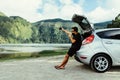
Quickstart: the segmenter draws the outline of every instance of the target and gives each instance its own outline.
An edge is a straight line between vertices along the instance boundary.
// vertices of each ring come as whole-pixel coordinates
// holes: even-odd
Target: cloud
[[[96,9],[86,14],[90,20],[94,23],[95,22],[102,22],[107,21],[113,19],[113,17],[115,17],[112,12],[115,10],[114,9],[110,10],[104,9],[100,7],[97,7]],[[112,16],[111,14],[112,13]]]
[[[85,13],[91,22],[95,23],[100,22],[109,21],[110,20],[114,20],[116,16],[120,13],[120,9],[119,5],[120,1],[118,0],[108,0],[105,2],[99,2],[100,6],[96,7],[96,8],[88,13]],[[106,6],[101,6],[104,5]]]
[[[42,0],[34,0],[36,1],[32,0],[0,0],[0,11],[4,13],[8,16],[20,16],[32,22],[32,21],[36,21],[38,19],[39,19],[40,15],[41,16],[38,12],[37,14],[37,9],[38,9],[42,2]]]
[[[60,14],[63,18],[71,20],[71,19],[73,15],[74,14],[78,14],[83,15],[84,12],[83,11],[82,6],[81,6],[84,1],[85,0],[81,0],[77,2],[79,3],[74,3],[74,1],[72,0],[60,0],[63,5],[60,10]],[[81,2],[82,2],[82,3],[81,4]]]
[[[58,6],[55,2],[55,0],[51,0],[53,1],[50,1],[46,3],[44,3],[42,7],[40,8],[42,8],[42,12],[41,15],[43,16],[42,19],[56,18],[60,18],[67,19],[71,20],[71,17],[74,15],[72,14],[78,13],[79,14],[83,14],[82,8],[77,4],[73,3],[73,1],[71,0],[61,0],[58,2],[62,5]]]
[[[45,19],[54,18],[61,17],[59,15],[59,11],[57,10],[59,10],[58,6],[50,4],[51,3],[46,3],[42,8],[43,12],[41,13],[42,17],[40,18]]]
[[[92,23],[93,21],[93,23],[106,21],[114,19],[119,13],[120,11],[119,12],[120,8],[119,5],[120,1],[118,0],[106,0],[108,1],[101,0],[103,1],[99,0],[97,2],[98,7],[97,7],[93,10],[89,12],[86,12],[82,9],[84,9],[83,7],[85,3],[85,0],[81,0],[77,2],[79,3],[74,3],[73,0],[46,0],[46,1],[42,8],[43,9],[43,13],[41,13],[42,19],[56,18],[60,18],[67,19],[71,20],[72,15],[76,13],[76,14],[85,15],[89,18]],[[58,3],[55,1],[59,1],[60,5],[59,6],[55,3]]]
[[[0,0],[0,11],[4,13],[9,16],[20,16],[26,19],[31,22],[35,22],[43,19],[58,18],[67,19],[71,20],[72,15],[76,13],[76,14],[85,15],[88,17],[91,22],[101,22],[114,19],[120,12],[120,8],[119,6],[120,0],[97,0],[97,4],[96,2],[97,7],[95,7],[93,11],[93,8],[92,11],[87,12],[86,13],[84,9],[88,8],[89,7],[84,6],[89,4],[89,1],[86,0],[77,0],[79,1],[73,0]],[[94,6],[94,1],[93,4]],[[87,1],[87,3],[85,2]]]
[[[106,0],[106,4],[108,7],[109,8],[115,8],[120,9],[120,0]]]
[[[67,5],[68,4],[72,4],[73,3],[72,0],[60,0],[61,3]]]
[[[75,4],[71,5],[67,5],[63,6],[60,12],[63,18],[68,19],[72,19],[70,18],[74,15],[72,14],[78,14],[83,15],[83,11],[81,7]]]
[[[107,3],[106,4],[108,9],[114,9],[114,12],[113,10],[112,14],[115,13],[113,14],[118,15],[120,12],[120,0],[107,0]]]

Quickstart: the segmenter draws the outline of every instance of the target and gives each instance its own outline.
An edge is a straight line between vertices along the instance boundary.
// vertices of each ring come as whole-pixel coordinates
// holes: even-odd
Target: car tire
[[[105,72],[110,69],[112,64],[111,60],[107,55],[103,54],[97,54],[99,55],[95,55],[92,59],[90,63],[90,67],[97,72],[103,73],[104,72]]]

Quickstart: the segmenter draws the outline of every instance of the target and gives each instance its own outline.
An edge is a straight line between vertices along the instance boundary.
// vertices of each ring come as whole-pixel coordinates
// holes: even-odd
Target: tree
[[[107,27],[108,28],[120,28],[120,14],[117,14],[119,15],[115,17],[115,20],[112,20],[112,24],[108,24]]]

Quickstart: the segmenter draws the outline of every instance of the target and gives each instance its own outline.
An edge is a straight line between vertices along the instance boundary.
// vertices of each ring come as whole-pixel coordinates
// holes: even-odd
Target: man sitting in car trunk
[[[72,28],[71,32],[66,30],[63,28],[60,29],[67,34],[72,44],[70,48],[64,58],[61,64],[54,67],[57,69],[65,69],[65,67],[69,59],[69,57],[72,57],[76,52],[77,51],[80,49],[82,42],[80,33],[78,32],[78,28],[76,27],[72,27]]]

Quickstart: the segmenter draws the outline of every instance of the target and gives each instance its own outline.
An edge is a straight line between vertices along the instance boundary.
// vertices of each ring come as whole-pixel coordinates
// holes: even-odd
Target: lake
[[[5,53],[3,54],[8,53],[6,54],[11,53],[27,52],[40,52],[46,50],[52,50],[65,49],[70,47],[72,45],[70,44],[0,44],[0,54],[1,54]]]

